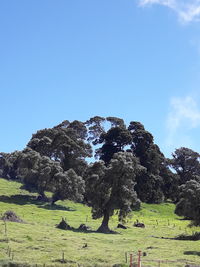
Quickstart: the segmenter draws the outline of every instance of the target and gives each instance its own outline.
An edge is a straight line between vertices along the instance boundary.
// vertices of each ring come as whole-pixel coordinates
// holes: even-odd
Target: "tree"
[[[163,187],[164,182],[161,171],[165,168],[165,157],[161,152],[159,148],[154,142],[152,134],[145,130],[144,126],[140,122],[136,122],[132,121],[129,126],[128,129],[132,137],[131,147],[130,148],[133,154],[138,157],[142,166],[145,167],[145,171],[141,172],[136,178],[137,183],[135,188],[139,198],[144,202],[151,203],[159,203],[164,200]]]
[[[173,176],[171,170],[166,165],[166,160],[159,148],[154,142],[152,134],[145,130],[144,126],[139,122],[131,121],[128,129],[122,119],[114,117],[100,118],[102,117],[94,117],[87,122],[87,125],[92,125],[91,132],[95,138],[92,137],[93,144],[100,146],[96,150],[95,157],[104,161],[106,166],[108,166],[115,153],[128,151],[140,159],[140,163],[146,170],[137,175],[135,188],[140,199],[145,202],[152,203],[159,203],[163,201],[165,197],[163,192],[167,192],[167,187],[164,191],[165,186],[170,186],[167,184]],[[106,124],[108,130],[106,131],[102,124]],[[109,122],[110,127],[107,126]]]
[[[83,200],[83,196],[85,191],[85,183],[81,176],[79,176],[75,173],[73,169],[69,169],[68,171],[56,173],[54,177],[54,184],[55,190],[52,199],[52,204],[54,204],[57,200],[61,200],[68,199],[76,202],[76,201],[80,202]]]
[[[94,145],[98,144],[100,135],[105,132],[104,125],[103,125],[106,119],[102,117],[98,116],[95,116],[86,121],[85,124],[87,128],[88,132],[88,136],[87,140],[93,143],[93,145]]]
[[[107,133],[101,135],[99,143],[103,143],[102,147],[96,150],[96,156],[97,156],[102,160],[104,161],[106,165],[109,164],[110,161],[115,153],[124,151],[124,147],[128,145],[131,141],[131,136],[127,130],[125,129],[127,128],[121,128],[117,126],[110,129],[109,129]]]
[[[66,198],[78,201],[83,198],[84,187],[85,187],[83,179],[81,177],[87,168],[87,163],[85,157],[92,157],[92,150],[90,145],[87,141],[87,129],[84,123],[75,120],[74,122],[65,121],[55,127],[41,130],[34,134],[28,144],[25,150],[8,154],[4,153],[0,153],[0,173],[8,178],[15,179],[20,179],[25,185],[28,190],[36,190],[43,199],[46,199],[44,192],[47,190],[53,192],[53,203],[59,199],[63,199]]]
[[[27,146],[34,150],[38,152],[43,156],[48,156],[51,160],[59,161],[64,171],[66,171],[72,168],[78,175],[82,175],[85,170],[87,163],[85,160],[86,157],[92,157],[92,150],[90,144],[86,141],[87,137],[87,129],[83,122],[78,121],[74,121],[70,123],[69,121],[65,121],[60,124],[52,128],[40,130],[35,134],[32,137]]]
[[[179,199],[180,199],[176,206],[175,213],[180,216],[184,216],[186,219],[190,219],[193,220],[193,224],[196,225],[200,225],[200,181],[192,180],[188,181],[187,180],[186,184],[181,185],[180,188],[180,194]]]
[[[185,183],[190,180],[198,180],[200,177],[200,161],[199,163],[200,158],[200,154],[188,148],[182,147],[181,148],[174,150],[176,151],[172,154],[173,158],[170,160],[169,161],[170,166],[174,169],[179,176],[180,177],[179,182],[180,185]]]
[[[9,164],[7,158],[7,153],[0,153],[0,177],[6,178],[9,179],[9,173],[8,175],[9,171]]]
[[[63,171],[59,161],[52,160],[46,156],[42,156],[37,152],[30,148],[26,148],[19,154],[17,160],[18,162],[16,172],[16,178],[20,180],[24,184],[26,189],[30,191],[37,191],[40,196],[40,199],[47,200],[45,195],[45,191],[53,192],[52,205],[58,200],[68,199],[76,201],[82,201],[85,188],[85,183],[83,179],[79,176],[71,169],[67,171]]]
[[[89,130],[90,139],[93,140],[93,145],[100,145],[102,146],[97,149],[96,150],[95,157],[99,159],[104,161],[106,165],[108,165],[114,154],[118,152],[122,152],[126,149],[124,148],[129,145],[132,139],[130,134],[126,127],[124,122],[122,119],[115,117],[110,117],[104,118],[98,117],[94,117],[87,122],[87,125],[90,125]],[[102,124],[106,122],[110,124],[110,126],[106,132]]]
[[[22,152],[20,151],[15,151],[11,153],[0,153],[0,171],[1,177],[14,180],[18,179],[17,176],[17,172],[19,161],[20,156]]]
[[[144,169],[141,173],[136,176],[136,182],[135,189],[139,198],[142,202],[149,203],[154,203],[158,204],[164,201],[164,195],[162,190],[163,180],[161,176],[149,173]]]
[[[102,223],[98,230],[100,232],[107,233],[111,232],[108,225],[110,216],[112,216],[115,209],[119,209],[119,220],[122,220],[131,210],[133,203],[139,203],[135,190],[134,190],[136,174],[140,171],[142,167],[138,164],[138,160],[130,153],[126,152],[116,152],[107,167],[103,161],[98,161],[90,165],[86,173],[86,178],[85,176],[88,202],[92,207],[92,214],[94,219],[103,217]]]
[[[49,191],[53,192],[54,188],[55,178],[54,179],[55,174],[64,172],[63,171],[61,167],[59,162],[56,162],[45,156],[42,156],[37,152],[29,148],[25,148],[22,152],[19,158],[19,160],[17,172],[17,176],[24,184],[26,189],[32,191],[34,190],[38,192],[41,197],[41,199],[46,200],[45,191]]]
[[[132,137],[131,150],[140,160],[141,165],[145,167],[149,173],[157,175],[159,174],[161,166],[165,159],[163,154],[161,153],[159,148],[154,142],[152,134],[145,130],[144,126],[139,122],[136,122],[132,121],[129,126],[128,129]]]
[[[165,199],[165,200],[170,199],[174,202],[177,202],[179,190],[178,191],[179,181],[179,176],[175,173],[173,173],[167,165],[167,159],[165,165],[160,171],[160,175],[162,178],[163,179],[162,184],[162,191],[164,195]]]

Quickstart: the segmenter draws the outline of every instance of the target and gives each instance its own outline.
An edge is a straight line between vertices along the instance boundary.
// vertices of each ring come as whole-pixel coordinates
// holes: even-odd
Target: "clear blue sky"
[[[9,152],[23,149],[33,133],[40,129],[51,127],[66,119],[84,121],[95,115],[106,116],[117,116],[123,118],[127,123],[133,120],[142,122],[145,126],[155,137],[155,141],[168,157],[175,148],[186,146],[200,152],[200,24],[197,13],[194,17],[184,6],[174,8],[170,6],[162,5],[162,1],[146,0],[31,0],[2,0],[0,10],[0,86],[1,112],[0,151]],[[181,8],[184,8],[185,16],[181,15]]]

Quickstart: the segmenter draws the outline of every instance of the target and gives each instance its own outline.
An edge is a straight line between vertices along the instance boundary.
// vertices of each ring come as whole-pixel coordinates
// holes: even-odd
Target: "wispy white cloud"
[[[165,6],[173,10],[178,16],[181,21],[187,23],[193,21],[200,21],[200,0],[139,0],[140,5],[143,6],[155,4],[157,4]]]
[[[175,97],[171,99],[170,104],[170,109],[169,113],[167,117],[166,126],[167,131],[166,146],[170,149],[181,146],[192,147],[194,144],[190,134],[192,129],[194,129],[200,126],[200,111],[198,107],[197,103],[192,97],[188,96],[187,97],[181,98]]]

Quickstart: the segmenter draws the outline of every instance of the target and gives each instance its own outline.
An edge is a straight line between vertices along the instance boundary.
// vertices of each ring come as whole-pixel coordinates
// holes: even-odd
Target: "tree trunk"
[[[52,205],[54,205],[57,200],[58,202],[59,198],[56,194],[52,196],[51,206]]]
[[[109,228],[108,224],[109,220],[109,212],[105,210],[104,213],[104,215],[101,226],[98,228],[97,232],[104,233],[110,233],[111,231]]]
[[[38,201],[48,202],[49,200],[47,196],[45,195],[44,191],[40,191],[39,194],[39,196],[37,198]]]

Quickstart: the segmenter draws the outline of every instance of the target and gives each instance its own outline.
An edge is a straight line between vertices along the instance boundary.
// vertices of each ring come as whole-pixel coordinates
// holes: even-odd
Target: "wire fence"
[[[149,259],[145,256],[143,255],[141,251],[136,252],[134,251],[127,251],[129,252],[125,252],[125,259],[126,265],[127,263],[129,267],[170,267],[200,267],[200,263],[186,261],[182,260],[184,261],[163,260],[159,259]]]

